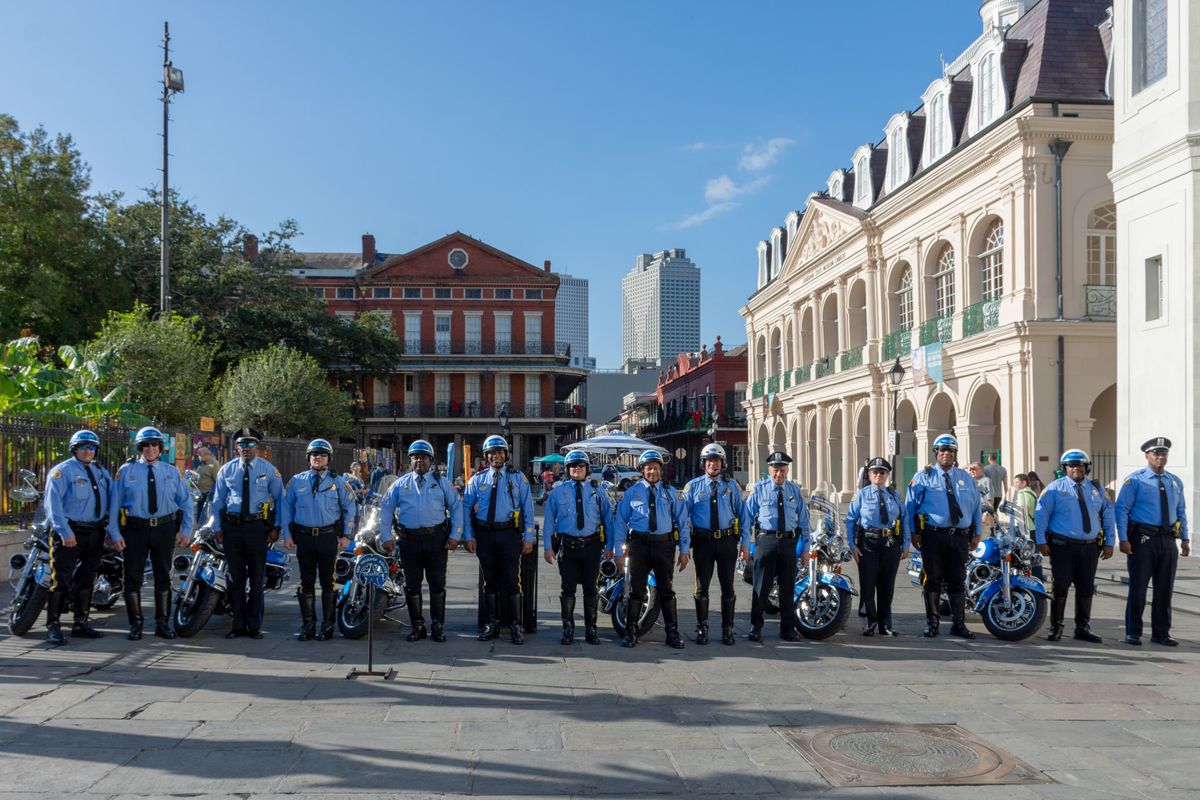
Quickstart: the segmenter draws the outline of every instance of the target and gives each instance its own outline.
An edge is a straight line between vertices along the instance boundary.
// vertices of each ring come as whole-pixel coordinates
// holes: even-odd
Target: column
[[[826,474],[828,467],[826,463],[826,455],[824,447],[816,447],[816,474],[811,476],[808,486],[810,490],[820,481],[821,477]],[[816,415],[816,433],[818,442],[824,437],[824,433],[826,429],[826,411],[823,405],[818,404],[815,411]]]
[[[868,413],[870,421],[870,432],[868,446],[870,457],[881,455],[886,456],[886,432],[890,424],[890,408],[884,407],[880,384],[876,383],[872,386],[868,399]]]
[[[844,495],[852,496],[856,488],[856,475],[858,466],[855,462],[853,450],[854,441],[853,436],[853,423],[850,412],[850,402],[844,397],[839,403],[841,412],[842,430],[842,440],[841,444],[842,456],[842,474],[839,487]]]
[[[824,338],[823,321],[821,317],[821,308],[820,299],[818,293],[814,291],[810,296],[810,302],[813,309],[813,347],[812,352],[814,361],[820,360],[824,353]]]
[[[835,285],[835,291],[837,310],[836,326],[837,332],[837,353],[847,350],[847,327],[848,325],[846,303],[846,284],[845,279],[841,279]]]

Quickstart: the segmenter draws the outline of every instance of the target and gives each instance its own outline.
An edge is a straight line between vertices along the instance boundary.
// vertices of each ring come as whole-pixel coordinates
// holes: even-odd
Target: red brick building
[[[557,442],[581,436],[586,410],[565,402],[587,371],[570,367],[568,347],[555,339],[555,299],[559,281],[546,261],[542,269],[457,231],[406,253],[391,255],[377,251],[373,235],[362,236],[362,253],[301,253],[305,265],[295,275],[325,300],[332,314],[349,317],[378,309],[390,313],[394,332],[404,341],[404,352],[393,374],[385,379],[350,378],[345,387],[355,398],[363,444],[376,447],[405,446],[415,438],[427,438],[440,454],[449,442],[470,444],[476,453],[485,436],[499,431],[501,413],[508,415],[513,452],[522,465],[531,457],[555,451]]]
[[[658,421],[643,428],[641,434],[643,438],[670,451],[675,457],[672,464],[674,481],[679,485],[703,472],[699,457],[702,447],[714,440],[710,433],[716,415],[715,440],[725,448],[728,458],[727,467],[733,476],[745,483],[748,477],[746,416],[741,404],[748,375],[747,345],[740,345],[726,351],[719,336],[711,352],[705,345],[700,352],[679,354],[675,362],[659,375],[657,394]],[[676,452],[681,449],[685,452],[681,459]]]

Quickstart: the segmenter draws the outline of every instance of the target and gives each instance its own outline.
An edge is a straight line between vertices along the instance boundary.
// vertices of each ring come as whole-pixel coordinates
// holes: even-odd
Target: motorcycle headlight
[[[1035,550],[1035,546],[1033,542],[1029,540],[1022,540],[1018,546],[1018,553],[1023,560],[1028,561],[1032,558]]]
[[[173,558],[173,568],[178,571],[187,571],[190,565],[190,561],[187,556],[178,555]]]
[[[13,555],[10,559],[10,568],[15,571],[23,570],[28,561],[28,559],[26,555],[22,553],[18,553]]]

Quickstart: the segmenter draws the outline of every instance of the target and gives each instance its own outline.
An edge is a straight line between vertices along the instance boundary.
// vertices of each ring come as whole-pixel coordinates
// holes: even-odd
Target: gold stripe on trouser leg
[[[52,533],[50,537],[50,554],[51,576],[49,591],[52,592],[57,591],[57,578],[55,566],[55,539],[58,538],[56,534]]]

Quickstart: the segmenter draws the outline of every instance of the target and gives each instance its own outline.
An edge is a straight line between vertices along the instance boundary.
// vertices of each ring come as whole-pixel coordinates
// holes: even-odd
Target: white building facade
[[[1179,475],[1189,489],[1188,508],[1196,508],[1195,472],[1200,442],[1200,411],[1195,404],[1200,377],[1197,372],[1197,294],[1200,218],[1200,43],[1200,3],[1195,0],[1121,0],[1114,4],[1114,50],[1113,71],[1115,134],[1112,177],[1117,209],[1117,261],[1120,266],[1118,302],[1118,406],[1121,410],[1117,444],[1121,475],[1146,465],[1139,444],[1156,435],[1172,439],[1168,469]]]
[[[996,453],[1011,475],[1032,470],[1049,482],[1063,447],[1085,447],[1096,455],[1098,478],[1109,484],[1116,475],[1116,417],[1114,211],[1111,181],[1112,105],[1105,92],[1111,35],[1105,0],[989,0],[979,9],[985,32],[928,87],[917,110],[892,115],[879,142],[855,149],[848,168],[831,172],[824,190],[809,197],[803,212],[791,212],[758,248],[758,289],[743,309],[750,349],[750,386],[747,402],[752,477],[763,473],[766,453],[781,447],[796,457],[795,477],[807,488],[828,480],[847,498],[856,487],[857,468],[872,456],[887,455],[896,410],[898,486],[931,461],[930,442],[942,432],[957,435],[962,464]],[[913,353],[932,363],[940,356],[941,380],[915,376]],[[887,374],[898,362],[907,372],[895,391]]]
[[[560,278],[559,290],[556,296],[555,315],[555,326],[557,339],[570,345],[571,366],[593,370],[596,364],[595,359],[589,356],[589,279],[575,277],[569,274],[555,273]]]
[[[680,247],[649,254],[639,254],[633,269],[622,278],[622,365],[627,372],[637,368],[660,368],[674,360],[679,353],[698,351],[700,347],[700,271]]]

